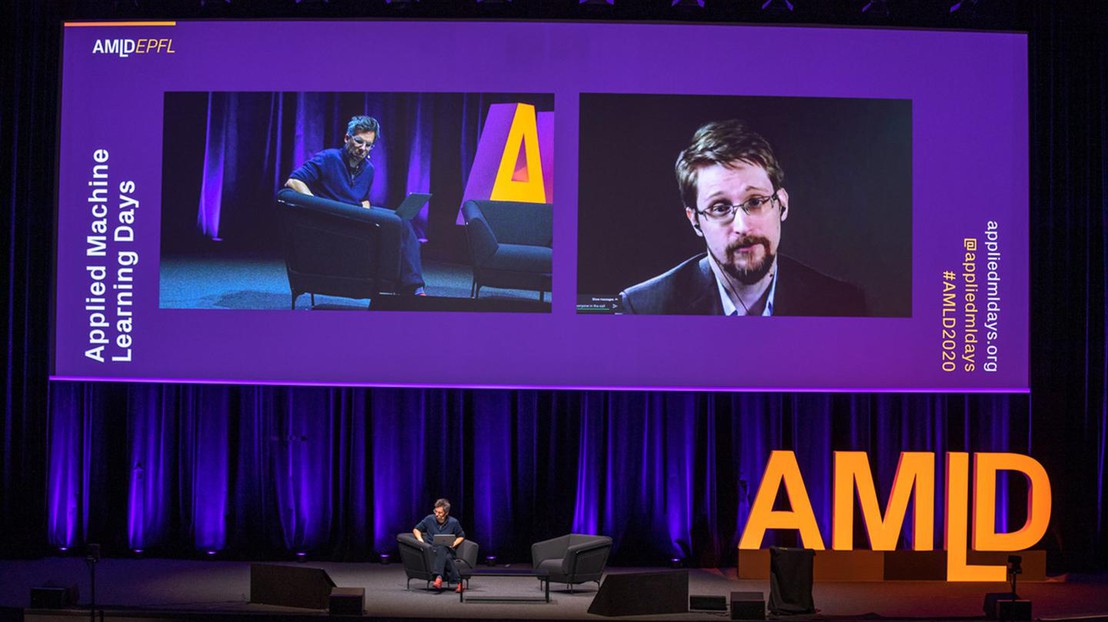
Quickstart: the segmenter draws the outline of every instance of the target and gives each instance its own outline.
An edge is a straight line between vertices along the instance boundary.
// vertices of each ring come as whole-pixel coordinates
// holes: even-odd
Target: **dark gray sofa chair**
[[[405,532],[397,535],[399,552],[407,577],[406,589],[410,589],[410,580],[415,579],[425,580],[427,590],[434,577],[432,570],[434,557],[433,548],[429,543],[421,542],[410,532]],[[459,571],[476,567],[480,545],[466,538],[458,547],[455,564]]]
[[[612,542],[611,537],[596,535],[570,534],[556,538],[539,542],[532,545],[532,561],[534,569],[544,569],[548,571],[548,581],[556,583],[566,583],[571,592],[574,585],[586,582],[596,582],[598,587],[610,553]]]
[[[473,283],[470,297],[477,298],[482,286],[535,290],[539,292],[539,300],[543,300],[544,293],[551,290],[552,252],[552,205],[545,204],[499,201],[467,200],[462,207],[473,270]]]
[[[286,188],[279,191],[276,198],[283,231],[283,245],[293,309],[300,294],[311,293],[311,303],[315,304],[314,294],[320,294],[353,298],[371,298],[383,291],[395,291],[399,278],[400,261],[401,221],[392,210],[374,207],[368,209],[313,196],[304,195]]]

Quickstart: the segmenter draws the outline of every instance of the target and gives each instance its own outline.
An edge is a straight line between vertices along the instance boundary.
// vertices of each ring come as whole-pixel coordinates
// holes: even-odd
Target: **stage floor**
[[[96,566],[97,606],[105,610],[105,619],[191,619],[306,619],[328,616],[324,611],[250,604],[250,562],[149,559],[104,559]],[[606,619],[586,612],[596,592],[596,584],[584,584],[571,593],[554,583],[550,603],[478,602],[460,603],[457,593],[426,591],[422,581],[413,580],[406,591],[404,569],[398,564],[309,562],[292,566],[324,568],[339,587],[364,587],[366,617],[380,620],[432,618],[442,620],[587,620]],[[1005,584],[957,584],[933,581],[897,582],[820,582],[812,590],[818,614],[789,617],[794,620],[833,619],[931,620],[982,619],[984,594],[1006,591]],[[29,610],[31,588],[48,585],[78,585],[80,605],[88,606],[90,582],[86,564],[82,558],[48,558],[39,560],[0,560],[0,606],[11,620],[21,611],[27,620],[77,620],[88,617],[87,609],[67,611]],[[1031,600],[1035,620],[1108,620],[1108,575],[1071,575],[1042,582],[1019,584],[1020,597]],[[761,591],[768,597],[768,581],[736,579],[734,570],[690,569],[689,594],[727,596],[733,591]],[[472,583],[470,595],[531,595],[540,591],[534,578],[486,578]],[[728,620],[727,613],[691,613],[624,617],[629,620]],[[610,574],[658,569],[611,568]]]

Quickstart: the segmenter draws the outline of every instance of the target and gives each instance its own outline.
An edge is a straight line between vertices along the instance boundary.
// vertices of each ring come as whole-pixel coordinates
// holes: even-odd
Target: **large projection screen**
[[[63,35],[52,379],[406,386],[833,391],[1026,391],[1028,386],[1028,169],[1027,39],[1025,34],[709,25],[420,21],[174,21],[134,23],[66,23]],[[375,207],[338,206],[338,226],[302,217],[306,208],[277,201],[286,180],[321,151],[352,157],[346,123],[358,114],[378,120],[366,201]],[[774,167],[758,155],[719,165],[690,160],[680,187],[674,165],[698,137],[733,135],[736,127],[770,146]],[[409,296],[404,282],[368,295],[409,262],[414,247],[428,296]],[[432,195],[413,202],[410,222],[392,213],[412,192]],[[368,213],[383,215],[385,225],[362,223]],[[359,155],[350,181],[365,170]],[[730,309],[759,317],[725,317]],[[484,281],[473,299],[474,274]],[[705,221],[708,206],[723,215]]]

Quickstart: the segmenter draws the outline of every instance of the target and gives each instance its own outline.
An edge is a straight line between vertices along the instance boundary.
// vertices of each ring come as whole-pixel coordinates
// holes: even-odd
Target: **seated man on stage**
[[[431,544],[434,549],[434,559],[432,572],[435,576],[433,584],[436,589],[441,589],[445,575],[447,582],[457,582],[456,592],[463,592],[463,586],[460,574],[455,565],[456,549],[465,540],[465,534],[458,520],[449,516],[451,504],[447,499],[441,498],[435,502],[433,513],[425,517],[413,530],[413,534],[417,540]],[[433,545],[434,536],[444,534],[454,535],[454,539],[450,545]]]
[[[348,124],[343,147],[326,149],[318,153],[291,174],[285,186],[302,194],[313,195],[345,203],[370,207],[369,196],[375,170],[370,157],[380,133],[379,122],[371,116],[353,116]],[[409,220],[404,220],[402,224],[400,270],[400,294],[415,295],[425,295],[420,252],[420,243]]]

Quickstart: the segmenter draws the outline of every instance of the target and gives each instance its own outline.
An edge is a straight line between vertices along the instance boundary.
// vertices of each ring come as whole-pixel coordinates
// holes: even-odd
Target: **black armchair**
[[[469,200],[464,202],[462,209],[473,267],[473,283],[470,297],[477,298],[482,286],[537,290],[541,301],[546,291],[551,291],[552,251],[552,204],[546,204],[498,201]]]
[[[410,532],[404,532],[397,535],[400,556],[407,576],[406,588],[410,590],[410,581],[414,579],[425,580],[428,589],[434,577],[432,573],[434,556],[433,548],[429,543],[420,541]],[[471,540],[466,539],[458,547],[454,562],[459,571],[473,569],[477,564],[479,545]]]
[[[277,193],[277,201],[283,232],[283,246],[293,308],[300,294],[309,293],[314,306],[316,294],[355,298],[371,298],[383,291],[395,291],[399,279],[401,222],[393,211],[380,208],[366,208],[299,193],[285,187]]]
[[[539,542],[532,545],[532,561],[534,569],[543,569],[548,571],[548,581],[567,584],[572,592],[573,585],[591,581],[599,584],[609,556],[612,544],[611,538],[606,536],[575,534],[571,534]]]

